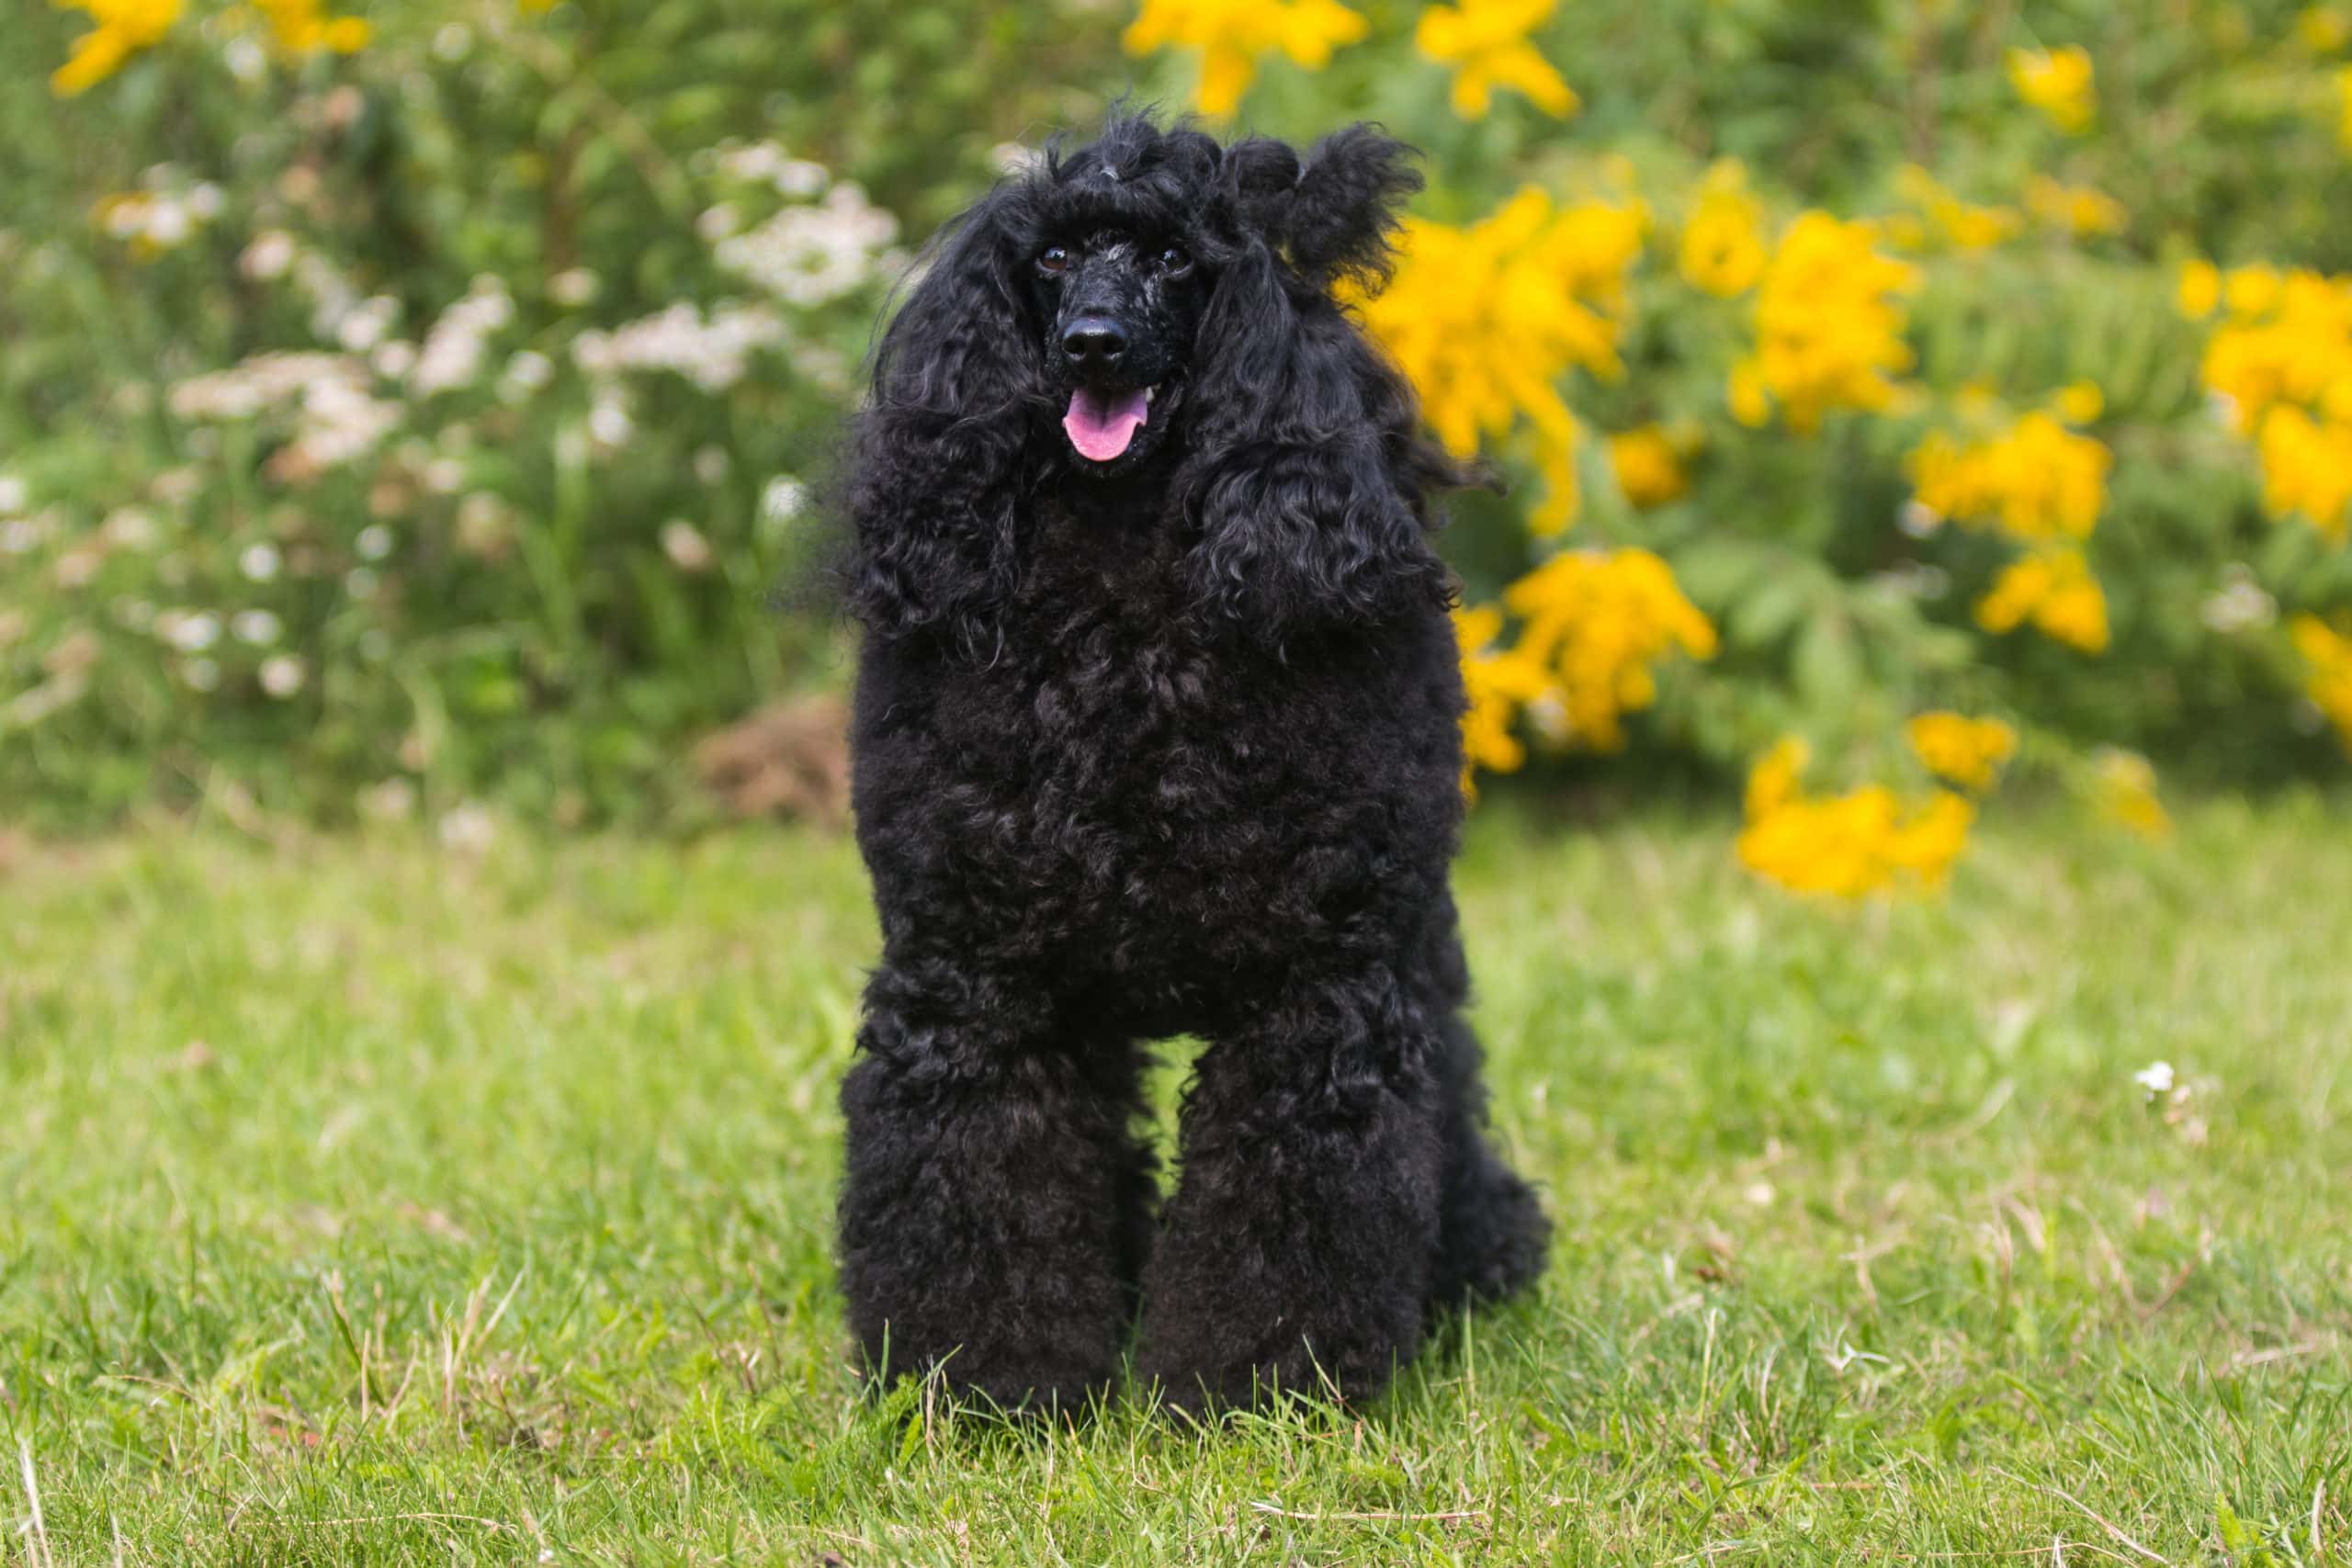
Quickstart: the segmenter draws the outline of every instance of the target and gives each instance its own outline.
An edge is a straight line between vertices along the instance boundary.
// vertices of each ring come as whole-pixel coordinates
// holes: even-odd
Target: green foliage
[[[889,286],[922,240],[995,175],[1006,145],[1090,124],[1123,88],[1179,104],[1195,83],[1193,52],[1122,56],[1127,8],[1062,0],[849,7],[813,0],[475,0],[433,7],[355,4],[372,31],[354,52],[292,52],[230,0],[191,0],[160,41],[76,96],[49,86],[88,15],[31,6],[0,44],[0,802],[42,822],[94,821],[234,780],[273,803],[338,820],[361,801],[498,799],[549,819],[692,818],[678,761],[685,744],[769,697],[842,678],[841,631],[820,612],[771,615],[770,592],[809,581],[826,545],[809,509]],[[1305,141],[1355,117],[1378,118],[1428,152],[1424,219],[1470,226],[1530,184],[1558,199],[1644,203],[1650,231],[1616,329],[1624,376],[1562,378],[1581,422],[1584,516],[1565,544],[1656,549],[1724,636],[1717,660],[1662,669],[1657,709],[1632,728],[1644,768],[1690,757],[1723,773],[1787,729],[1838,753],[1884,751],[1903,716],[1938,704],[2006,713],[2059,749],[2129,743],[2225,781],[2341,773],[2284,624],[2352,606],[2352,553],[2302,522],[2267,516],[2250,446],[2212,419],[2199,367],[2210,329],[2174,309],[2177,269],[2189,257],[2331,267],[2352,248],[2352,159],[2339,143],[2342,9],[2275,0],[2184,8],[2166,0],[2071,0],[2030,8],[1841,0],[1668,0],[1640,7],[1563,4],[1528,39],[1582,96],[1581,112],[1555,119],[1508,89],[1475,121],[1451,107],[1448,68],[1413,47],[1424,5],[1363,0],[1366,34],[1317,72],[1266,56],[1234,123]],[[1803,210],[1924,225],[1904,400],[1804,434],[1733,418],[1727,378],[1754,347],[1754,295],[1715,299],[1677,275],[1674,248],[1712,166],[1742,160],[1770,241]],[[2085,379],[2106,396],[2088,431],[2115,457],[2091,558],[2114,628],[2104,655],[1976,627],[1972,610],[2018,549],[1987,531],[1904,531],[1909,452],[1978,404],[2014,415]],[[1544,465],[1522,434],[1491,444],[1514,492],[1464,497],[1449,545],[1474,601],[1494,596],[1556,547],[1527,536]],[[1946,244],[1918,213],[1910,164],[1976,208],[2020,209],[2039,175],[2117,199],[2121,228],[2083,235],[2027,212],[2020,232],[1984,251]],[[2019,99],[2007,51],[2080,45],[2097,63],[2097,115],[2071,136]],[[1633,505],[1597,436],[1659,425],[1696,433],[1681,496]]]
[[[2352,840],[2343,807],[2192,808],[2169,851],[2064,818],[1994,823],[1946,901],[1851,911],[1793,906],[1734,870],[1722,829],[1654,814],[1547,840],[1498,808],[1474,821],[1460,886],[1499,1136],[1558,1220],[1554,1269],[1532,1298],[1453,1325],[1394,1393],[1362,1410],[1249,1420],[1204,1435],[1122,1408],[1079,1428],[1022,1435],[949,1417],[919,1386],[868,1402],[854,1392],[828,1258],[856,976],[877,941],[854,852],[839,840],[742,830],[685,846],[500,831],[478,859],[443,853],[413,830],[262,846],[177,832],[20,856],[8,874],[0,961],[0,1529],[12,1562],[397,1562],[1119,1564],[2140,1560],[2107,1527],[2170,1562],[2338,1563],[2352,1542],[2352,1111],[2342,1075]],[[2175,1078],[2157,1099],[2133,1078],[2160,1057]],[[28,1530],[27,1464],[41,1500],[46,1543]],[[1158,1080],[1164,1139],[1182,1056]]]
[[[163,43],[82,96],[53,100],[46,78],[84,18],[37,7],[0,33],[0,186],[11,193],[0,238],[0,470],[18,504],[0,506],[0,800],[49,819],[102,818],[148,798],[185,799],[220,767],[277,803],[347,818],[360,790],[394,779],[444,805],[484,792],[555,818],[675,815],[681,745],[775,694],[838,676],[834,628],[820,610],[777,618],[771,596],[808,590],[822,547],[806,493],[822,476],[876,314],[910,244],[991,176],[994,145],[1092,108],[1057,84],[1102,74],[1108,21],[1084,11],[957,4],[857,8],[788,0],[566,5],[539,17],[482,0],[460,6],[377,7],[359,52],[296,59],[266,49],[252,19],[199,3]],[[596,362],[597,336],[684,309],[695,314],[643,349],[678,369]],[[806,243],[773,237],[751,263],[785,270],[764,280],[724,263],[723,241],[796,212]],[[191,413],[187,384],[228,371],[211,400],[270,400],[252,418]],[[264,386],[271,350],[331,355]],[[713,341],[723,310],[744,342]]]

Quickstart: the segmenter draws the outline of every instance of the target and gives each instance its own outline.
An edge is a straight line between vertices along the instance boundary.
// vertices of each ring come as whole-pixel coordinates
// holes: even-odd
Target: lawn
[[[837,840],[752,831],[692,844],[503,837],[476,855],[406,836],[256,843],[220,829],[22,852],[0,877],[0,1562],[185,1562],[1365,1563],[2352,1561],[2352,815],[2310,800],[2193,807],[2165,846],[2054,811],[1988,829],[1945,899],[1851,909],[1809,907],[1741,877],[1724,826],[1654,816],[1579,831],[1482,816],[1460,877],[1502,1141],[1544,1183],[1559,1228],[1552,1271],[1533,1298],[1453,1324],[1393,1394],[1362,1410],[1250,1418],[1205,1435],[1124,1404],[1076,1427],[1022,1430],[947,1416],[918,1389],[862,1401],[846,1364],[828,1244],[840,1125],[832,1100],[875,935],[854,852]],[[2175,1088],[2154,1096],[2134,1076],[2162,1059]]]

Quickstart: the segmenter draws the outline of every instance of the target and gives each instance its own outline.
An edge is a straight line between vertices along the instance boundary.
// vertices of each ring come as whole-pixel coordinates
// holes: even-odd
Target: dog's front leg
[[[869,985],[860,1058],[843,1082],[847,1167],[840,1211],[842,1274],[851,1325],[871,1370],[881,1379],[939,1369],[958,1396],[979,1395],[1003,1408],[1071,1409],[1107,1386],[1114,1371],[1136,1268],[1139,1158],[1130,1133],[1136,1095],[1133,1049],[1078,1048],[1057,1038],[1050,1020],[1015,990],[946,969],[885,964]]]
[[[1434,1246],[1444,1157],[1441,1096],[1432,1076],[1433,1032],[1386,973],[1305,987],[1216,1042],[1200,1059],[1181,1131],[1182,1177],[1146,1275],[1140,1370],[1170,1403],[1186,1408],[1261,1403],[1278,1394],[1316,1393],[1327,1382],[1347,1399],[1376,1394],[1418,1347]]]

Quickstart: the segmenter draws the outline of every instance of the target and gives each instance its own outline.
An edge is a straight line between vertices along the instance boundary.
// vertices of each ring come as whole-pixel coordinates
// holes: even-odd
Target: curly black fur
[[[870,1366],[885,1375],[941,1366],[953,1387],[1010,1406],[1070,1405],[1108,1386],[1138,1302],[1141,1372],[1178,1405],[1226,1404],[1331,1384],[1349,1398],[1374,1393],[1414,1351],[1434,1310],[1521,1287],[1541,1270],[1548,1229],[1532,1192],[1488,1147],[1448,869],[1460,822],[1459,682],[1445,572],[1429,545],[1432,492],[1463,476],[1420,435],[1412,391],[1332,299],[1335,282],[1383,280],[1396,202],[1419,186],[1402,145],[1359,126],[1299,154],[1262,139],[1232,144],[1135,116],[1115,118],[1095,143],[997,187],[943,240],[885,337],[852,449],[848,602],[865,626],[854,725],[855,815],[886,938],[843,1100],[848,1145],[840,1248],[851,1324]],[[1135,357],[1162,376],[1136,453],[1090,462],[1057,427],[1079,381],[1061,347],[1081,262],[1106,299],[1134,300]],[[1180,1185],[1157,1216],[1155,1161],[1136,1135],[1146,1043],[1179,1032],[1207,1039],[1182,1111]]]

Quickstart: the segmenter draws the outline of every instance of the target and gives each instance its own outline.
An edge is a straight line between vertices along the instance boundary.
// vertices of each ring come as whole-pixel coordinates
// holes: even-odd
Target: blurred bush
[[[778,0],[356,6],[139,0],[76,10],[19,7],[0,39],[0,802],[51,821],[105,819],[141,801],[184,799],[220,773],[273,803],[334,819],[494,795],[519,812],[561,820],[673,818],[692,807],[684,744],[775,695],[840,675],[825,617],[774,615],[769,601],[810,534],[806,485],[824,463],[877,313],[913,243],[993,177],[1003,143],[1100,111],[1088,85],[1114,70],[1116,20],[1089,11],[943,0],[887,8]],[[60,75],[81,39],[98,39],[101,72]]]
[[[1437,434],[1511,476],[1509,493],[1463,497],[1448,547],[1464,577],[1474,761],[1487,770],[1765,766],[1748,802],[1758,869],[1842,860],[1836,889],[1943,874],[1981,791],[1938,767],[1962,717],[1992,720],[2018,757],[2154,830],[2148,764],[2231,784],[2339,774],[2352,734],[2352,8],[2283,3],[1663,0],[1639,8],[1524,0],[1206,0],[867,7],[756,0],[391,6],[117,0],[27,17],[0,38],[0,798],[80,817],[194,789],[216,769],[326,817],[492,795],[554,818],[676,817],[683,744],[775,694],[839,679],[831,626],[763,609],[809,530],[802,510],[890,280],[918,240],[1046,130],[1089,124],[1122,87],[1295,140],[1373,117],[1426,150],[1429,174],[1390,291],[1359,308],[1421,388]]]

